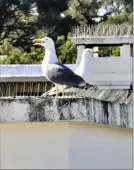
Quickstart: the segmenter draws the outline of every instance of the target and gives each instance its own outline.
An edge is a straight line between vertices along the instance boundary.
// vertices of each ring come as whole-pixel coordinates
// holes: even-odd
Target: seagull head
[[[41,39],[34,39],[33,41],[35,46],[36,45],[37,45],[45,47],[47,49],[51,49],[55,48],[54,41],[49,37],[45,37]]]
[[[87,49],[84,49],[82,56],[83,54],[83,57],[85,57],[93,56],[93,50],[89,48],[85,48]]]

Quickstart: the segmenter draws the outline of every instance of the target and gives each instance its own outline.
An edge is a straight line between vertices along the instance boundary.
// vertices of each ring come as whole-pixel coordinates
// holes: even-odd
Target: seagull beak
[[[42,43],[42,39],[34,39],[33,41],[34,45],[39,45],[40,47]]]

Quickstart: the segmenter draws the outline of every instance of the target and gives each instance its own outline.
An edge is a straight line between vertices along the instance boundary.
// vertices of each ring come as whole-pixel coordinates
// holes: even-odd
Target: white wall
[[[91,124],[87,123],[73,123],[61,122],[59,123],[1,123],[1,142],[0,146],[1,154],[1,168],[4,169],[25,169],[29,168],[34,169],[52,168],[71,169],[77,168],[82,169],[86,168],[91,169],[132,169],[132,131],[127,129],[114,128],[110,128],[104,125]]]
[[[42,68],[41,70],[41,65],[37,64],[12,64],[10,65],[0,65],[0,75],[1,79],[3,77],[8,77],[6,78],[11,77],[43,77]],[[71,69],[75,69],[75,64],[67,64],[67,66]]]
[[[118,57],[111,56],[109,57],[95,57],[89,56],[89,69],[86,69],[86,73],[84,74],[83,75],[83,79],[84,78],[86,82],[98,85],[111,85],[111,84],[116,86],[117,85],[130,85],[132,82],[132,57],[130,54],[130,45],[124,45],[120,47],[120,56]],[[79,50],[77,50],[78,54],[78,56],[77,60],[79,59],[80,61],[80,55],[82,58],[82,53],[84,49],[84,47],[80,45],[78,47]]]
[[[132,58],[130,55],[130,45],[125,45],[121,46],[121,52],[120,50],[121,56],[117,57],[92,57],[90,58],[89,69],[91,73],[89,77],[87,78],[87,82],[110,82],[116,85],[117,84],[128,84],[132,83]]]

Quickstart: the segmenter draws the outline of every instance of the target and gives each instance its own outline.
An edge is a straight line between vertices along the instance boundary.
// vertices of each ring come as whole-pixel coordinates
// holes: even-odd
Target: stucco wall
[[[34,169],[52,168],[71,169],[79,168],[84,169],[84,168],[93,169],[132,169],[132,130],[128,129],[118,128],[111,128],[105,125],[99,125],[86,123],[66,122],[55,123],[0,123],[1,129],[1,168],[4,169],[19,169],[23,168],[25,169],[29,168]]]
[[[127,128],[132,128],[132,104],[123,104],[116,102],[109,102],[88,98],[69,98],[65,97],[65,98],[61,97],[57,98],[52,98],[30,97],[19,97],[17,98],[0,98],[0,111],[1,109],[0,120],[2,122],[38,122],[42,121],[46,122],[65,121],[63,120],[69,121],[67,120],[76,121],[82,121],[98,123],[114,125]]]

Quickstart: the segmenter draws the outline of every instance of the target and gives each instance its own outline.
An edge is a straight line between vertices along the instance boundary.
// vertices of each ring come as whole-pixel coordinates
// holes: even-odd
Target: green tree
[[[8,43],[10,42],[6,39],[2,42],[4,43],[0,46],[0,55],[9,55],[10,52],[13,48],[14,47],[10,44],[12,43]]]
[[[93,1],[89,0],[71,0],[69,3],[69,7],[66,12],[67,15],[72,16],[72,18],[77,20],[78,23],[83,24],[95,24],[95,20],[97,16],[98,10],[100,9],[101,3],[102,2],[98,2],[94,0]]]
[[[76,62],[77,54],[77,50],[76,45],[72,43],[71,38],[71,34],[69,33],[67,37],[67,41],[65,38],[65,36],[58,36],[57,39],[57,43],[59,47],[57,48],[57,52],[59,59],[60,62],[66,64],[74,63]]]
[[[81,24],[85,24],[85,23],[89,25],[96,24],[94,23],[105,21],[107,20],[109,16],[114,15],[121,14],[119,13],[126,12],[130,14],[133,11],[132,6],[133,8],[133,4],[132,0],[97,0],[99,1],[93,0],[71,0],[69,4],[69,8],[66,10],[66,14],[70,16],[72,16],[72,18],[77,20],[77,22]]]
[[[31,1],[15,0],[0,0],[0,44],[2,44],[4,39],[7,39],[12,42],[13,45],[23,47],[26,51],[29,47],[30,49],[30,38],[36,33],[37,29],[38,29],[36,25],[37,17],[31,15],[31,10],[32,0]]]
[[[0,0],[0,55],[6,55],[9,57],[7,59],[0,61],[0,63],[17,64],[34,64],[41,63],[44,53],[44,49],[31,46],[33,45],[32,40],[34,38],[41,38],[46,35],[52,37],[56,43],[56,47],[57,53],[59,57],[59,61],[63,63],[75,63],[76,59],[76,46],[71,41],[70,26],[75,25],[84,24],[91,25],[99,23],[98,22],[114,24],[127,22],[126,23],[132,24],[133,14],[133,4],[132,0],[120,0],[122,1],[114,0],[76,0],[38,0],[40,1],[34,0],[27,1],[19,0]],[[114,47],[111,54],[114,55],[114,54],[118,55],[119,53],[118,47]],[[33,7],[36,7],[39,15],[35,16],[32,13]],[[109,49],[100,52],[102,56],[103,55],[107,55],[109,53]],[[102,15],[99,11],[103,11]]]
[[[68,0],[38,0],[40,1],[36,1],[37,10],[39,14],[38,17],[38,25],[47,30],[49,36],[53,37],[56,41],[56,37],[59,35],[64,35],[66,36],[70,30],[70,25],[76,24],[75,20],[73,19],[69,16],[63,15],[65,16],[60,15],[64,13],[64,11],[68,9]]]
[[[0,55],[7,55],[7,58],[6,59],[2,59],[0,60],[0,64],[40,64],[42,61],[44,54],[44,48],[32,47],[31,46],[30,52],[23,52],[25,51],[21,48],[22,49],[13,46],[8,40],[4,40],[4,41],[1,47],[0,48]]]
[[[119,24],[123,23],[132,24],[133,22],[133,12],[130,13],[124,12],[123,13],[117,14],[113,16],[110,16],[106,22],[106,23],[111,24],[115,23],[113,24]]]
[[[116,47],[100,47],[99,50],[99,57],[105,57],[112,56],[117,57],[115,56],[120,56],[120,47],[118,46],[114,46]]]
[[[6,40],[0,48],[0,55],[7,55],[7,59],[3,60],[0,61],[0,64],[41,64],[42,61],[45,53],[45,49],[42,47],[31,47],[30,52],[25,52],[21,49],[15,47],[10,43]],[[69,33],[67,37],[67,40],[65,36],[58,36],[57,38],[56,45],[56,49],[57,55],[59,59],[60,62],[65,64],[74,63],[76,62],[77,50],[76,45],[73,44],[71,40],[71,34]],[[39,35],[44,35],[43,32],[39,32],[41,33],[36,37],[40,38]]]

